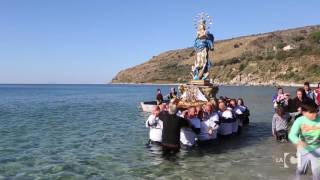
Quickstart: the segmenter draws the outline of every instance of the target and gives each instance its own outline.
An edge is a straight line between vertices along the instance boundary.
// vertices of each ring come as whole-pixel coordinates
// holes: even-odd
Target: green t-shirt
[[[289,139],[295,144],[297,144],[300,140],[304,141],[307,145],[305,148],[306,151],[311,152],[318,148],[320,148],[320,119],[319,115],[315,120],[310,120],[304,116],[302,116],[295,120],[295,121],[291,128],[289,135]]]

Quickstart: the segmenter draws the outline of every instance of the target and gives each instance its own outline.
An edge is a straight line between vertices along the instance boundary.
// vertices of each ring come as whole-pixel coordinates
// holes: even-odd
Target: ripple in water
[[[271,120],[273,111],[271,101],[275,89],[266,87],[220,87],[220,94],[232,97],[243,97],[251,111],[251,125],[244,130],[242,135],[226,141],[221,141],[215,146],[204,148],[198,148],[188,152],[182,151],[175,157],[169,158],[163,158],[157,147],[146,148],[145,144],[148,138],[148,129],[144,128],[144,122],[149,115],[139,109],[139,102],[153,99],[157,86],[84,85],[0,85],[0,179],[14,178],[19,179],[142,179],[162,178],[167,179],[239,179],[291,179],[295,170],[295,165],[284,168],[283,163],[278,162],[284,153],[294,153],[295,149],[291,144],[278,144],[271,138]],[[170,86],[161,86],[164,92],[168,90]]]

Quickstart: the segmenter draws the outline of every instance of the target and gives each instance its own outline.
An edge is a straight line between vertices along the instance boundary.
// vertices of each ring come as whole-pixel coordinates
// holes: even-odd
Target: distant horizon
[[[153,2],[138,0],[133,2],[123,0],[106,2],[90,1],[65,1],[61,0],[51,1],[24,1],[13,0],[9,1],[0,1],[0,57],[0,84],[109,84],[119,71],[144,63],[154,56],[167,51],[192,47],[195,34],[195,28],[193,24],[193,18],[200,12],[207,12],[213,19],[213,24],[209,30],[214,34],[216,41],[220,41],[247,36],[303,27],[320,25],[318,9],[320,2],[311,0],[306,3],[287,0],[281,1],[272,0],[259,2],[252,0],[238,2],[230,1],[216,2],[205,0],[200,2],[188,1],[170,1],[166,0]]]

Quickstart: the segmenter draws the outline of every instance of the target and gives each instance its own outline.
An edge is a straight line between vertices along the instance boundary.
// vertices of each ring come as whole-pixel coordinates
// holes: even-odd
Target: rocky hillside
[[[215,83],[234,84],[251,84],[255,85],[262,84],[289,83],[300,83],[304,81],[316,82],[320,81],[320,25],[318,25],[267,33],[254,35],[235,38],[215,42],[215,50],[209,53],[214,65],[211,69],[210,77]],[[195,52],[191,47],[185,49],[173,50],[165,52],[153,57],[149,61],[131,68],[121,71],[113,78],[112,83],[181,83],[189,81],[191,77],[190,73],[191,67],[195,59]]]

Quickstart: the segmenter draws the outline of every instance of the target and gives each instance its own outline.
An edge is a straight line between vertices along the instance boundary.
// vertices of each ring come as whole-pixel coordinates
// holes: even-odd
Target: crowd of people
[[[243,99],[232,99],[225,97],[221,97],[216,101],[208,102],[202,106],[194,106],[184,110],[178,109],[175,101],[173,100],[168,104],[162,103],[154,107],[153,111],[146,122],[146,127],[150,129],[149,136],[149,145],[161,145],[162,149],[165,154],[178,152],[180,148],[186,149],[190,149],[196,146],[208,145],[214,143],[217,138],[227,138],[239,134],[243,126],[248,124],[250,113],[248,108],[244,104]]]
[[[296,91],[296,98],[290,98],[290,93],[284,93],[283,88],[278,88],[278,92],[276,96],[274,96],[273,100],[275,111],[272,122],[272,132],[278,141],[288,141],[288,139],[297,146],[297,167],[296,174],[299,180],[301,175],[305,175],[309,166],[311,166],[312,175],[314,180],[320,180],[320,116],[319,112],[320,104],[320,81],[318,84],[316,89],[312,90],[308,81],[304,83],[304,88],[298,88]],[[288,134],[289,121],[293,121],[292,125]]]
[[[249,123],[250,112],[241,98],[237,99],[230,99],[225,97],[221,97],[216,101],[209,102],[202,106],[190,107],[186,110],[181,111],[177,109],[177,105],[172,100],[168,105],[160,102],[159,105],[154,108],[152,113],[146,122],[146,126],[150,129],[149,140],[149,144],[161,145],[162,149],[165,154],[170,153],[170,154],[178,152],[180,148],[184,148],[189,149],[197,145],[210,144],[220,138],[230,137],[239,134],[243,126]],[[272,121],[272,135],[280,142],[286,142],[289,140],[297,146],[297,168],[296,173],[297,177],[306,174],[309,165],[311,167],[313,179],[320,180],[320,115],[319,111],[320,107],[320,81],[315,89],[310,88],[310,83],[305,82],[303,88],[296,89],[296,96],[293,98],[280,87],[277,89],[277,93],[272,100],[275,111]],[[161,92],[159,90],[156,98],[160,97]]]
[[[292,98],[290,97],[290,93],[284,92],[284,89],[282,87],[278,87],[278,92],[273,98],[273,104],[275,109],[275,113],[272,120],[272,134],[278,141],[283,142],[288,142],[288,131],[290,121],[294,122],[293,121],[301,116],[302,116],[302,111],[301,107],[304,102],[312,102],[319,106],[320,106],[320,82],[316,89],[312,90],[309,82],[305,82],[303,88],[298,88],[296,91],[296,97]]]
[[[173,99],[177,98],[178,94],[176,90],[174,89],[176,88],[171,88],[169,94],[166,95],[165,98],[164,98],[160,89],[157,89],[156,99],[157,105],[159,105],[165,102],[164,100],[166,97],[169,102],[172,98]]]

